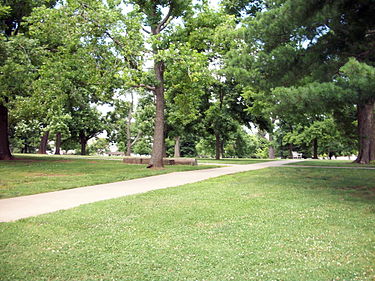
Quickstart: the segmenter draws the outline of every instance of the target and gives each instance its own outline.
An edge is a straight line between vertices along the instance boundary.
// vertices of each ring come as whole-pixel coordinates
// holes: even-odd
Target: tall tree
[[[169,47],[162,44],[162,33],[168,26],[173,19],[185,15],[191,8],[191,0],[153,0],[149,1],[137,0],[132,0],[131,3],[138,5],[140,11],[144,16],[144,23],[145,27],[143,29],[146,34],[150,35],[151,39],[151,47],[153,55],[154,65],[153,64],[154,77],[154,81],[153,85],[140,85],[150,90],[154,93],[156,106],[155,127],[154,132],[151,164],[156,168],[163,167],[163,163],[165,135],[164,129],[165,125],[165,73],[166,66],[163,52]],[[167,13],[163,13],[166,9]]]
[[[291,110],[295,112],[301,111],[308,112],[314,112],[318,116],[331,111],[342,131],[347,132],[352,123],[356,121],[358,130],[357,132],[359,148],[358,149],[359,153],[356,162],[366,164],[375,159],[375,148],[374,103],[375,99],[374,86],[375,68],[364,63],[361,63],[354,59],[350,59],[349,62],[340,68],[340,75],[336,76],[335,81],[322,83],[317,82],[309,83],[303,86],[284,88],[275,88],[274,93],[278,100],[277,105],[280,111],[287,112]],[[351,135],[349,131],[348,135]]]
[[[32,85],[37,76],[37,69],[41,62],[41,60],[45,53],[43,49],[39,47],[38,42],[20,35],[18,35],[10,40],[0,42],[1,47],[5,56],[0,65],[0,148],[0,160],[6,160],[12,158],[9,147],[8,126],[8,116],[9,109],[13,103],[14,99],[18,96],[26,96],[33,92]]]
[[[273,82],[269,89],[281,86],[285,87],[306,85],[312,82],[327,82],[335,80],[340,68],[347,63],[350,57],[354,57],[361,63],[373,66],[375,62],[374,37],[375,20],[373,16],[375,7],[370,0],[358,1],[342,0],[334,1],[316,1],[285,0],[281,1],[262,1],[264,8],[253,17],[246,18],[245,40],[254,48],[243,48],[259,62],[252,70],[260,74],[264,81]],[[373,108],[373,99],[371,98],[366,101],[362,100],[358,107],[359,135],[364,134],[360,139],[368,139],[373,118],[373,112],[368,108]],[[324,91],[328,96],[324,100],[328,101],[335,96],[334,91]],[[366,153],[359,153],[357,161],[361,163],[369,162],[363,158]],[[362,127],[360,119],[367,124]],[[371,142],[360,142],[361,146]],[[238,59],[239,64],[247,61]],[[241,1],[248,4],[252,1]],[[340,108],[340,103],[335,105]],[[302,94],[299,90],[296,94]],[[234,2],[229,0],[225,2]],[[326,88],[323,84],[322,88]]]
[[[5,3],[0,4],[0,52],[3,58],[0,62],[0,78],[2,86],[0,89],[0,160],[12,159],[9,147],[8,124],[8,119],[9,103],[16,95],[24,95],[28,93],[26,89],[34,79],[35,71],[34,65],[38,60],[38,55],[35,53],[40,51],[35,41],[29,40],[23,37],[22,33],[27,33],[27,29],[22,24],[27,16],[32,12],[33,8],[44,5],[50,7],[54,6],[57,1],[35,1],[31,0],[23,1],[18,0],[14,1],[4,1]]]

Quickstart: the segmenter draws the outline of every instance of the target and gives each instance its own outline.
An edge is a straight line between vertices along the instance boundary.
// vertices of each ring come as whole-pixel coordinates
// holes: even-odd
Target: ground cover
[[[7,161],[0,161],[0,198],[6,198],[72,188],[112,182],[120,181],[173,172],[207,168],[215,166],[167,166],[162,170],[146,169],[145,165],[132,165],[124,164],[120,161],[111,161],[95,159],[81,159],[65,157],[47,156],[33,156],[17,155],[19,160]]]
[[[76,208],[14,222],[0,224],[0,275],[2,280],[316,280],[374,280],[375,241],[374,170],[286,168],[277,167],[216,178],[198,183],[85,205]]]
[[[48,155],[40,154],[27,154],[15,153],[14,156],[19,158],[23,158],[23,156],[31,156],[37,158],[47,158],[52,159],[56,158],[61,159],[90,159],[109,160],[121,160],[125,157],[123,156],[117,156],[97,155],[56,155],[52,154]]]
[[[272,161],[278,160],[277,159],[273,160],[274,159],[262,159],[242,158],[225,158],[217,160],[212,158],[198,158],[198,163],[212,163],[231,164],[253,164]]]
[[[289,165],[294,165],[313,166],[327,166],[346,167],[374,167],[375,169],[375,163],[366,165],[362,164],[353,163],[353,160],[305,160],[307,161],[303,161],[294,163],[286,164]]]

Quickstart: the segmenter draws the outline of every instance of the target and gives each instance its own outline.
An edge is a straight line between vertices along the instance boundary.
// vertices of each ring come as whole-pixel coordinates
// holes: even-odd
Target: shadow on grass
[[[371,170],[342,169],[306,168],[288,168],[287,178],[289,182],[293,182],[304,188],[320,190],[326,190],[339,195],[345,195],[345,200],[354,200],[375,201],[375,171]],[[285,177],[285,170],[276,170],[276,167],[274,177],[280,176],[281,177]]]

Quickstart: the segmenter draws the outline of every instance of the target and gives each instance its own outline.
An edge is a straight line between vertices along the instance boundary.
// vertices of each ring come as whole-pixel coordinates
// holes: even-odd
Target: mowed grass
[[[211,163],[230,164],[253,164],[265,162],[274,161],[276,160],[270,159],[261,159],[241,158],[225,158],[217,160],[212,158],[199,158],[198,161],[198,163]]]
[[[354,160],[306,160],[308,161],[304,161],[288,164],[286,165],[294,165],[313,166],[327,166],[346,167],[371,167],[375,168],[375,164],[368,164],[368,165],[353,163]]]
[[[92,185],[126,180],[179,171],[183,171],[208,168],[210,166],[167,166],[163,169],[155,170],[146,168],[146,165],[133,165],[125,164],[120,161],[113,160],[85,159],[81,159],[65,157],[47,156],[33,156],[17,155],[18,160],[6,161],[0,161],[0,198],[6,198],[60,190]]]
[[[14,222],[0,224],[0,275],[2,280],[300,280],[374,280],[375,242],[375,208],[374,204],[375,172],[370,170],[287,168],[277,167],[221,177],[194,184],[85,205],[69,210]]]

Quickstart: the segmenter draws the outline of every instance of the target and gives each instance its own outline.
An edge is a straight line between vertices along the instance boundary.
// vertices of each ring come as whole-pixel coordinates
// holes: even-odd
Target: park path
[[[142,193],[153,190],[168,188],[201,181],[216,177],[235,173],[271,167],[280,166],[287,163],[291,163],[300,161],[302,160],[288,160],[264,162],[255,164],[239,165],[233,165],[227,164],[225,167],[172,173],[142,178],[119,182],[89,186],[65,190],[18,197],[5,199],[0,199],[0,222],[9,222],[38,215],[54,212],[55,211],[69,209],[84,204],[135,194]]]

